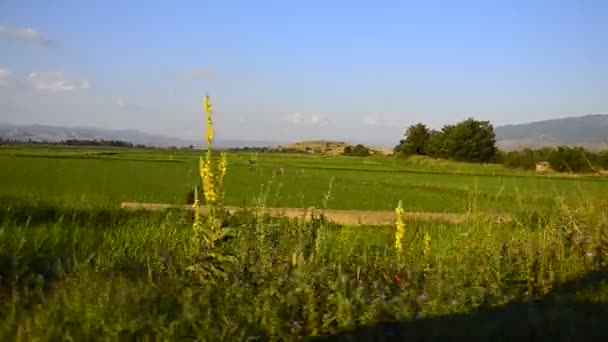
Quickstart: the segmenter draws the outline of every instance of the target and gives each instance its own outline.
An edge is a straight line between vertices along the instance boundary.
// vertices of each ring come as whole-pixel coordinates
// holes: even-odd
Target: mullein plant
[[[396,209],[395,208],[396,220],[395,224],[396,226],[394,244],[395,250],[401,255],[403,248],[403,242],[405,231],[405,226],[404,217],[405,213],[400,200]]]
[[[200,214],[200,202],[196,188],[193,207],[194,211],[193,236],[196,248],[201,251],[199,262],[187,268],[192,271],[202,280],[207,280],[226,275],[227,264],[233,263],[235,259],[231,256],[223,255],[215,248],[217,243],[227,235],[228,231],[222,228],[220,214],[223,196],[223,179],[227,170],[227,158],[225,153],[221,153],[219,160],[216,166],[212,157],[214,134],[214,129],[212,117],[213,108],[209,96],[205,94],[203,107],[206,117],[206,135],[207,149],[205,154],[199,158],[199,174],[205,201],[208,211],[207,219],[204,223]]]
[[[425,232],[423,238],[423,257],[425,265],[425,271],[429,271],[430,269],[431,248],[430,246],[431,240],[431,238],[428,232]]]
[[[206,130],[205,139],[207,143],[207,149],[204,156],[200,156],[199,163],[199,173],[203,190],[205,203],[209,210],[209,217],[213,222],[217,217],[219,208],[223,199],[223,180],[227,170],[227,160],[226,153],[222,151],[217,167],[214,167],[213,159],[212,155],[214,138],[215,134],[212,117],[213,107],[210,101],[210,98],[207,94],[204,98],[203,108],[206,115]],[[193,206],[195,210],[195,218],[193,228],[197,234],[201,233],[200,202],[197,191],[195,191],[196,196]]]

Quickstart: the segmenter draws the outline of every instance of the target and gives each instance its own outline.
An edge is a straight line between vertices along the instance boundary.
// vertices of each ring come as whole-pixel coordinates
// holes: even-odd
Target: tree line
[[[537,164],[541,162],[547,162],[553,171],[564,172],[572,172],[583,173],[596,172],[600,170],[608,170],[608,151],[594,152],[587,150],[582,147],[559,146],[555,148],[527,149],[518,151],[502,152],[500,158],[503,164],[509,167],[514,167],[531,170],[535,169]]]
[[[424,155],[436,158],[450,159],[458,161],[485,163],[494,161],[498,151],[496,147],[495,134],[492,124],[488,121],[479,121],[472,118],[463,121],[453,125],[446,125],[439,131],[429,129],[425,124],[421,123],[410,126],[405,133],[405,139],[401,140],[398,145],[394,148],[394,152],[403,156],[416,155]]]
[[[407,128],[404,137],[394,149],[395,154],[402,156],[420,155],[451,160],[476,163],[499,163],[509,167],[534,170],[539,162],[546,162],[556,172],[594,172],[600,169],[608,169],[608,151],[600,152],[592,152],[580,147],[559,146],[554,148],[526,149],[519,151],[504,152],[498,150],[493,125],[488,121],[481,121],[469,118],[455,124],[446,125],[440,130],[432,130],[422,123],[413,124]]]
[[[17,140],[7,139],[0,137],[0,144],[13,144],[11,145],[19,144],[42,145],[76,146],[100,146],[111,147],[146,148],[146,145],[138,144],[137,145],[130,142],[119,140],[108,140],[100,139],[102,140],[92,139],[69,139],[60,141],[52,142],[32,140],[31,139],[25,140]]]

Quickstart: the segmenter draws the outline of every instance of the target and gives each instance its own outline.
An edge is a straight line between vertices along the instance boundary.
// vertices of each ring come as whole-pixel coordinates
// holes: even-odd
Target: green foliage
[[[407,130],[405,134],[405,139],[400,141],[400,144],[394,148],[394,152],[407,156],[410,155],[427,155],[428,151],[427,150],[430,138],[431,138],[431,132],[426,125],[420,123],[410,126]]]
[[[573,148],[561,146],[553,150],[548,154],[547,159],[553,170],[560,172],[588,172],[593,170],[587,157],[586,152],[583,147],[573,147]]]
[[[591,163],[593,165],[598,168],[605,169],[603,170],[608,170],[608,151],[601,151],[603,152],[595,153],[587,153],[587,156]]]
[[[452,159],[458,161],[462,161],[480,163],[494,162],[497,151],[495,144],[495,136],[493,127],[489,121],[480,121],[470,118],[454,125],[445,125],[441,131],[429,131],[424,124],[419,124],[409,127],[406,133],[407,138],[401,141],[400,145],[394,149],[406,155],[416,154],[421,155],[428,155],[437,158]]]
[[[470,118],[455,125],[448,125],[442,128],[440,145],[443,147],[440,153],[441,157],[449,156],[454,160],[480,163],[485,162],[490,162],[494,157],[497,150],[495,143],[495,135],[492,126],[489,121],[478,121]]]
[[[434,130],[430,132],[427,150],[428,155],[434,158],[448,159],[452,159],[450,147],[447,139],[445,139],[444,131],[450,131],[452,126],[446,125],[442,131],[438,131]]]
[[[400,155],[428,155],[434,158],[449,159],[459,161],[483,163],[501,163],[507,167],[534,170],[538,162],[548,162],[553,170],[559,172],[567,172],[586,173],[608,168],[608,151],[596,153],[588,151],[581,147],[572,147],[560,146],[556,148],[526,149],[519,151],[502,152],[498,151],[495,145],[495,137],[493,126],[487,121],[478,121],[471,118],[453,125],[446,125],[439,131],[429,131],[425,125],[420,123],[409,127],[406,133],[406,138],[393,150]]]
[[[368,156],[371,154],[368,148],[361,144],[357,144],[356,146],[347,146],[344,148],[343,155],[350,156]]]
[[[544,156],[546,156],[546,153],[538,153],[530,149],[525,149],[521,151],[513,151],[504,153],[503,158],[503,162],[505,166],[510,167],[515,167],[522,168],[528,170],[534,170],[538,162],[544,161]]]
[[[279,218],[262,218],[244,213],[225,219],[235,232],[214,254],[217,275],[196,280],[186,268],[199,249],[184,243],[191,237],[192,216],[183,212],[156,213],[90,209],[74,209],[3,202],[0,211],[0,341],[31,340],[265,340],[295,340],[299,336],[335,334],[358,327],[373,326],[384,321],[403,321],[402,325],[381,325],[361,333],[362,340],[368,333],[380,339],[421,339],[512,340],[531,335],[537,340],[555,340],[555,336],[575,336],[579,338],[605,334],[608,297],[608,278],[602,272],[608,264],[605,211],[594,209],[561,210],[549,216],[533,212],[518,219],[518,223],[500,224],[476,219],[457,225],[406,222],[405,250],[398,256],[392,247],[394,227],[339,227],[319,218],[307,223]],[[235,255],[237,260],[224,268],[222,255]],[[564,283],[575,278],[581,281]]]
[[[574,147],[560,146],[556,148],[545,148],[536,150],[526,149],[519,151],[513,151],[504,153],[502,162],[508,167],[514,167],[533,170],[538,162],[548,162],[552,170],[558,172],[564,172],[587,173],[602,169],[608,168],[608,152],[605,151],[596,153],[586,150],[582,147]]]

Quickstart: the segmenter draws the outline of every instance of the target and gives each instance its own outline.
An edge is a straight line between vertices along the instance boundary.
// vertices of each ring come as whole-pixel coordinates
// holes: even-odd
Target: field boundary
[[[395,211],[346,210],[310,208],[244,207],[225,206],[224,209],[231,213],[242,211],[252,211],[259,215],[265,215],[300,219],[307,221],[311,219],[313,215],[322,215],[328,220],[339,224],[350,225],[393,225],[395,221]],[[507,215],[491,215],[480,213],[476,214],[468,213],[413,212],[405,212],[405,218],[409,220],[434,221],[452,223],[461,223],[476,218],[480,218],[489,219],[498,223],[513,221],[511,217]],[[122,202],[121,209],[134,210],[163,211],[171,209],[192,210],[194,209],[192,205],[178,205],[158,203]],[[209,208],[201,205],[200,210],[204,213],[208,212]]]

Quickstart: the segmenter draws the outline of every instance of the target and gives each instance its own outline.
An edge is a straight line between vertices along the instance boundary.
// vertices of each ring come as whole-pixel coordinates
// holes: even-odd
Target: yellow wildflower
[[[200,204],[197,193],[198,189],[196,187],[195,189],[195,198],[194,202],[192,206],[194,210],[194,222],[193,227],[194,225],[195,230],[199,230],[198,229],[200,225],[200,221],[199,208]]]
[[[212,119],[209,113],[207,119],[206,135],[206,139],[209,146],[211,145],[214,137],[214,129]]]
[[[206,204],[211,205],[215,204],[217,197],[215,189],[215,184],[213,174],[211,169],[211,165],[210,161],[201,157],[199,165],[201,177],[203,182],[203,186]]]
[[[205,137],[207,144],[207,150],[204,156],[201,155],[199,161],[199,173],[201,181],[205,204],[210,207],[211,211],[210,216],[212,219],[215,214],[217,206],[221,204],[220,201],[223,197],[222,182],[227,170],[226,154],[222,153],[218,164],[214,163],[212,156],[214,133],[214,129],[212,117],[213,107],[212,107],[209,95],[205,95],[204,99],[203,108],[206,115],[206,132]],[[197,228],[199,219],[198,207],[200,202],[195,199],[196,210],[194,227]]]
[[[206,114],[206,140],[208,144],[208,149],[211,149],[211,145],[214,137],[214,131],[212,117],[213,106],[211,104],[209,95],[205,95],[203,108]]]
[[[395,249],[400,252],[402,251],[402,242],[404,235],[405,231],[404,214],[404,210],[402,207],[402,203],[403,202],[399,201],[398,206],[395,210],[396,218],[395,244]]]
[[[219,179],[222,180],[226,173],[227,169],[227,156],[225,152],[222,152],[220,156],[220,159],[218,167],[219,169]]]
[[[427,231],[424,233],[423,242],[423,257],[425,261],[427,270],[430,266],[430,256],[431,250],[430,246],[431,238]]]
[[[204,112],[210,115],[212,112],[213,108],[210,102],[210,98],[209,95],[205,95],[204,102]]]

